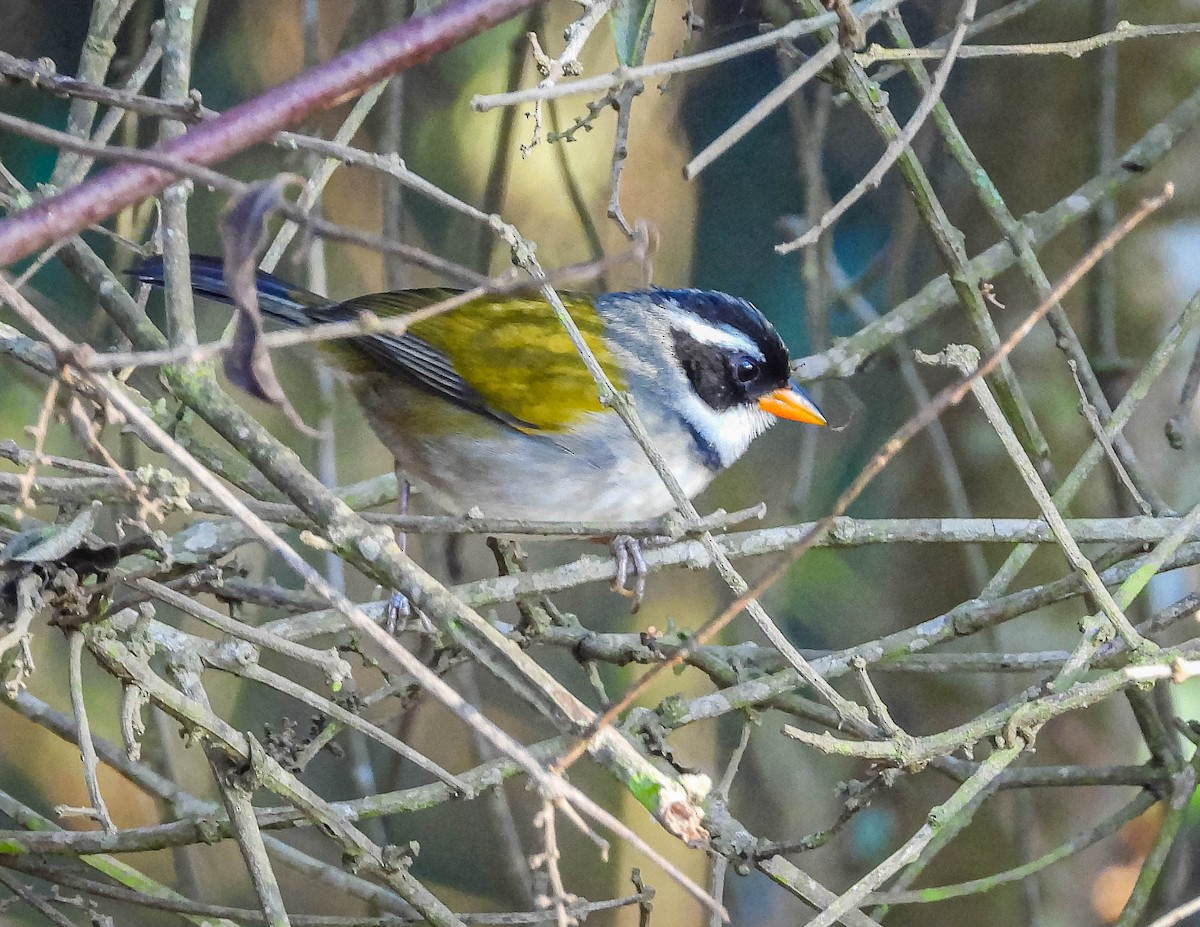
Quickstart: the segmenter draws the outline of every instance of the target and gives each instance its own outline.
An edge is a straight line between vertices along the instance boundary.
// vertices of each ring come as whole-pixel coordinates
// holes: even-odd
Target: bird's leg
[[[387,609],[386,627],[389,634],[394,636],[401,625],[411,616],[412,608],[410,601],[402,592],[393,591]],[[398,492],[398,513],[402,516],[407,515],[411,488],[410,484],[397,466],[395,470]],[[400,552],[406,553],[407,532],[401,529],[395,533]]]
[[[642,552],[642,544],[638,539],[628,535],[615,535],[610,542],[611,549],[616,561],[616,575],[613,580],[612,587],[614,591],[632,599],[631,610],[635,613],[639,610],[645,594],[646,578],[649,571]],[[631,590],[627,585],[631,566],[635,584]]]

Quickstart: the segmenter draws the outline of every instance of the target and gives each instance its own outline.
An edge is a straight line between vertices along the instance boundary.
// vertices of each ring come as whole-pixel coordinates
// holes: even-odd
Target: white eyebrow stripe
[[[671,318],[673,325],[684,330],[693,340],[702,343],[745,353],[759,360],[764,359],[761,351],[757,345],[743,333],[728,326],[714,326],[685,313],[673,312]]]

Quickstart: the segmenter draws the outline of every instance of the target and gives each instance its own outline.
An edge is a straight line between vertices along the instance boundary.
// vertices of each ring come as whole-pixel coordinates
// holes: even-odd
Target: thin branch
[[[83,773],[91,804],[90,809],[107,834],[115,832],[116,828],[101,792],[98,779],[98,760],[92,738],[84,699],[81,660],[84,643],[84,636],[78,630],[69,636],[69,663],[70,693],[77,726],[77,740],[83,765]]]
[[[1147,131],[1112,164],[1045,211],[1024,219],[1015,229],[1035,247],[1044,244],[1085,216],[1101,202],[1109,198],[1162,161],[1200,120],[1200,89],[1173,108],[1166,117]],[[944,273],[874,322],[820,354],[793,362],[793,374],[804,383],[833,376],[846,378],[854,374],[878,351],[889,346],[895,336],[908,333],[938,312],[954,304],[957,297],[949,276]],[[1006,241],[995,244],[969,262],[967,269],[972,278],[985,280],[996,276],[1014,264],[1016,259],[1012,246]]]
[[[693,180],[710,164],[723,154],[783,104],[787,99],[820,73],[837,57],[841,50],[837,41],[830,41],[786,77],[783,81],[764,96],[749,110],[693,158],[684,168],[684,179]]]
[[[542,88],[537,87],[515,92],[474,96],[471,101],[472,108],[479,112],[485,112],[497,107],[511,106],[581,94],[588,95],[601,94],[635,80],[645,80],[678,74],[705,68],[767,48],[773,47],[837,24],[840,19],[835,11],[795,20],[780,28],[706,52],[636,67],[621,67],[608,74]],[[859,18],[881,13],[898,5],[903,0],[866,0],[850,6],[851,13]]]
[[[1181,317],[1167,332],[1114,411],[1105,429],[1105,434],[1110,437],[1120,432],[1131,419],[1135,410],[1151,389],[1185,339],[1200,321],[1200,290],[1187,304]],[[1051,498],[1060,510],[1068,506],[1083,486],[1089,473],[1101,459],[1104,449],[1100,441],[1093,441],[1064,479]],[[1027,546],[1019,546],[1010,555],[983,591],[983,597],[990,597],[1003,592],[1011,583],[1032,554],[1033,549]]]
[[[838,921],[848,911],[860,906],[866,897],[901,868],[915,860],[924,848],[946,831],[955,831],[966,825],[970,817],[970,809],[978,797],[986,793],[996,777],[1026,749],[1027,744],[1019,737],[1017,742],[994,751],[972,776],[955,793],[952,797],[929,812],[928,821],[894,853],[843,893],[809,922],[810,927],[828,927]]]
[[[1085,831],[1040,857],[1003,872],[957,884],[905,891],[888,891],[870,895],[864,900],[865,904],[901,905],[937,902],[990,891],[995,888],[1020,881],[1057,863],[1074,856],[1093,845],[1116,834],[1122,827],[1146,812],[1157,800],[1151,792],[1143,792],[1116,813],[1107,818],[1100,824]]]
[[[191,130],[174,141],[154,149],[157,154],[193,165],[213,164],[256,143],[357,91],[425,60],[440,51],[505,20],[533,4],[537,0],[456,0],[376,35],[355,48]],[[171,184],[174,174],[148,165],[125,164],[114,168],[0,222],[0,267],[84,228]]]
[[[0,51],[0,75],[12,81],[22,81],[35,88],[42,88],[56,95],[87,100],[141,115],[172,119],[185,123],[197,122],[202,117],[198,98],[190,97],[185,102],[175,103],[122,88],[114,88],[59,74],[48,59],[33,61],[19,58]],[[161,54],[161,39],[150,43],[147,48]]]
[[[145,414],[120,387],[77,366],[82,378],[103,394],[150,443],[171,455],[188,473],[222,501],[239,520],[284,559],[285,563],[338,609],[351,623],[467,725],[477,730],[508,756],[515,758],[540,786],[568,799],[582,811],[652,857],[698,900],[709,905],[714,903],[705,892],[631,830],[558,775],[549,773],[513,738],[490,721],[326,581],[302,557]],[[436,617],[451,616],[460,627],[481,635],[487,646],[508,661],[527,682],[518,683],[517,691],[527,690],[531,683],[540,699],[553,705],[556,714],[580,726],[591,724],[594,714],[549,674],[399,552],[391,535],[362,524],[356,531],[350,527],[357,519],[342,505],[334,503],[328,511],[322,507],[331,494],[316,479],[298,467],[289,486],[296,501],[332,520],[329,531],[334,537],[358,538],[344,551],[358,563],[394,570],[387,578],[421,610]],[[658,818],[687,840],[699,839],[699,812],[681,787],[646,761],[621,735],[607,727],[589,741],[589,746],[617,775],[636,780],[644,796],[648,784],[653,784],[647,798]],[[0,296],[65,358],[71,357],[71,343],[36,311],[4,278],[0,276]],[[404,884],[410,900],[416,896],[427,911],[438,911],[438,921],[449,915],[448,910],[422,888]],[[361,834],[354,832],[353,840],[359,853],[372,853]],[[242,426],[242,444],[251,454],[255,446],[247,440],[251,428]],[[227,745],[246,758],[242,740],[228,740]],[[186,385],[176,376],[171,384],[180,390]],[[364,548],[373,556],[364,562]]]
[[[1116,631],[1133,652],[1152,652],[1156,646],[1140,637],[1124,613],[1122,606],[1108,591],[1090,560],[1081,551],[1075,538],[1071,535],[1059,510],[1033,464],[1020,445],[1015,434],[984,382],[977,378],[972,381],[971,390],[1008,453],[1072,567],[1082,576],[1087,587]],[[970,376],[978,356],[974,348],[964,349],[958,345],[959,351],[948,349],[936,361],[957,367],[960,373]],[[1190,527],[1186,521],[1178,528],[1181,532]],[[936,360],[922,356],[922,360]]]
[[[877,162],[852,189],[827,211],[814,226],[796,239],[774,246],[777,254],[787,254],[813,244],[856,202],[869,191],[876,188],[891,167],[910,146],[935,106],[940,100],[969,25],[974,16],[975,0],[966,0],[961,7],[945,58],[913,114],[900,133],[889,140],[886,149]]]
[[[1200,33],[1200,24],[1192,23],[1153,25],[1137,25],[1122,20],[1113,30],[1073,41],[1000,45],[964,45],[956,55],[962,59],[997,57],[1027,57],[1061,55],[1076,59],[1087,53],[1112,46],[1131,39],[1194,34]],[[949,52],[944,47],[916,48],[887,48],[874,43],[863,51],[855,52],[855,59],[864,68],[880,62],[919,60],[936,60],[947,56]]]
[[[1034,285],[1041,299],[1051,290],[1050,281],[1037,259],[1031,243],[987,173],[962,135],[945,105],[939,103],[934,110],[934,121],[952,156],[958,163],[980,202],[1000,227],[1017,257],[1017,263],[1027,279]],[[1061,305],[1055,305],[1047,316],[1057,346],[1062,350],[1076,374],[1084,400],[1102,422],[1112,415],[1109,402],[1067,314]],[[1151,500],[1151,508],[1158,513],[1166,508],[1136,465],[1136,458],[1127,440],[1117,432],[1113,440],[1114,452],[1138,489],[1140,495]],[[1116,207],[1110,197],[1099,202],[1096,215],[1106,216],[1106,220],[1094,240],[1098,240],[1112,227]],[[899,17],[892,16],[885,23],[898,45],[912,46],[911,38]],[[927,86],[928,77],[923,66],[911,61],[905,67],[917,85]],[[1109,258],[1102,258],[1096,271],[1102,275]]]
[[[745,603],[772,585],[820,537],[832,529],[837,520],[909,441],[931,421],[964,398],[974,381],[995,369],[1063,295],[1074,286],[1096,261],[1150,214],[1163,206],[1173,195],[1173,185],[1168,184],[1161,195],[1143,201],[1072,267],[1047,298],[1018,324],[1002,345],[972,374],[956,385],[943,389],[928,406],[920,410],[895,432],[840,496],[829,514],[817,523],[810,535],[795,547],[784,560],[738,600],[700,627],[688,643],[669,659],[644,675],[635,690],[645,689],[649,680],[664,670],[678,665],[697,647],[703,644],[737,615]]]

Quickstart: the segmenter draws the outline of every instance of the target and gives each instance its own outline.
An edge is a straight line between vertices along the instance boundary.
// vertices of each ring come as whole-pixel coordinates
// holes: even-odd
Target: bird
[[[451,514],[481,513],[492,518],[617,523],[655,518],[676,507],[671,494],[617,413],[601,404],[596,384],[550,305],[538,295],[483,295],[449,311],[420,319],[399,334],[373,333],[318,343],[320,359],[346,380],[376,436],[394,456],[398,470],[424,488],[438,507]],[[685,494],[691,499],[744,454],[753,440],[782,418],[822,426],[826,418],[790,376],[789,352],[775,327],[749,301],[714,290],[652,288],[594,295],[562,292],[562,302],[613,385],[631,396],[637,414]],[[337,302],[261,271],[254,281],[261,313],[280,324],[299,328],[358,319],[368,312],[383,320],[420,310],[459,293],[440,286],[375,293]],[[191,255],[191,286],[198,295],[233,304],[220,258]],[[163,258],[155,255],[132,270],[136,280],[163,287]]]

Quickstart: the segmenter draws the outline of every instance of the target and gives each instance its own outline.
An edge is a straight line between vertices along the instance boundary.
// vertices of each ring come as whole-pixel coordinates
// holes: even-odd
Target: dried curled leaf
[[[264,327],[258,303],[256,280],[258,258],[265,244],[267,218],[283,201],[284,191],[291,186],[302,185],[303,181],[295,175],[282,174],[254,185],[245,195],[232,201],[223,213],[220,224],[224,261],[224,273],[229,292],[238,310],[233,342],[223,358],[224,371],[230,382],[257,398],[279,407],[296,427],[313,437],[317,434],[301,418],[286,396],[277,378],[268,352],[262,342]]]
[[[66,525],[39,523],[13,536],[0,552],[0,621],[11,621],[18,607],[18,584],[28,576],[37,576],[40,589],[49,592],[56,610],[81,618],[87,613],[91,600],[91,591],[87,584],[89,577],[102,578],[117,566],[122,557],[158,546],[153,538],[146,534],[131,535],[116,543],[107,543],[89,535],[102,503],[96,502],[81,511]]]
[[[82,545],[86,536],[93,526],[100,503],[96,503],[78,513],[68,525],[41,524],[15,534],[0,552],[0,562],[42,563],[62,560]]]

